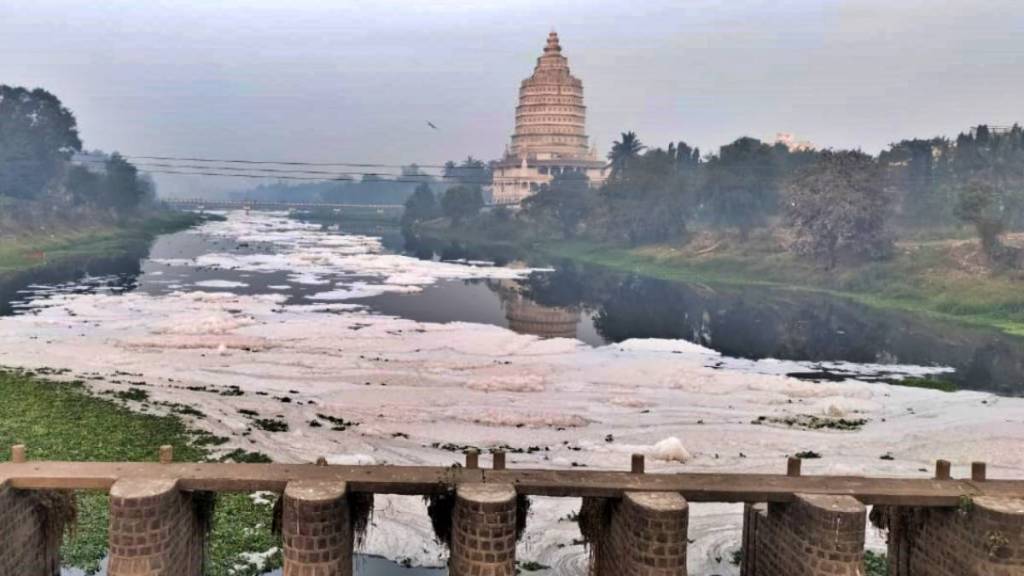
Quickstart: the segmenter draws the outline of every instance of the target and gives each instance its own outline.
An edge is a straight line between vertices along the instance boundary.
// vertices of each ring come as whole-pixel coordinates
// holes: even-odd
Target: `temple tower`
[[[519,93],[519,103],[516,109],[515,128],[506,156],[495,166],[493,194],[495,204],[517,204],[559,174],[574,172],[585,174],[593,185],[603,181],[605,163],[599,160],[595,151],[590,148],[585,126],[586,116],[582,82],[571,74],[567,59],[563,54],[557,33],[551,32],[532,75],[521,82]]]

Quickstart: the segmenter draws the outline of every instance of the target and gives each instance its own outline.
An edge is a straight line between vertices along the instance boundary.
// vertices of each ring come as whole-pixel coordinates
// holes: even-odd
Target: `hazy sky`
[[[0,0],[0,83],[48,88],[76,113],[86,147],[126,153],[350,162],[437,163],[469,154],[487,159],[499,157],[512,130],[519,82],[530,74],[550,29],[557,29],[573,72],[584,81],[589,133],[603,154],[620,131],[636,130],[644,143],[661,145],[681,139],[709,150],[745,134],[769,140],[782,130],[825,147],[859,147],[873,152],[902,137],[950,135],[977,123],[1007,124],[1024,119],[1024,0],[852,0],[754,1],[651,0],[341,1],[290,0],[245,2],[125,0]],[[165,193],[180,194],[187,187],[240,186],[243,181],[217,182],[160,180]]]

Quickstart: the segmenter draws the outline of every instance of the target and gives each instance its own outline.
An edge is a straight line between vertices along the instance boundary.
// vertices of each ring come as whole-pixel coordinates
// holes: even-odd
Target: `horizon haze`
[[[373,5],[304,0],[280,7],[268,2],[154,4],[117,1],[100,5],[46,0],[0,6],[0,52],[19,56],[0,60],[0,80],[7,84],[42,87],[56,94],[76,114],[85,147],[121,153],[283,160],[438,164],[470,155],[487,160],[500,157],[511,133],[519,83],[531,73],[549,31],[557,29],[574,74],[583,80],[588,108],[587,132],[602,156],[621,131],[633,130],[650,146],[683,140],[708,152],[743,135],[769,140],[784,131],[823,148],[860,148],[873,153],[905,137],[951,136],[981,122],[1000,126],[1018,121],[1024,76],[1012,74],[1024,51],[1016,36],[1024,24],[1024,5],[1004,0],[983,3],[907,1],[895,4],[878,1],[689,2],[652,1],[634,5],[606,2],[380,2]],[[245,188],[259,181],[156,175],[163,195]]]

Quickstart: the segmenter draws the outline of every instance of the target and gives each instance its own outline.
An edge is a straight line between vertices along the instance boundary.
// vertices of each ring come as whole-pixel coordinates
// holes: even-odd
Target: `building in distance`
[[[493,202],[500,205],[514,205],[538,191],[542,185],[550,182],[559,174],[574,172],[585,174],[593,187],[605,181],[606,163],[598,157],[597,151],[590,144],[586,131],[586,112],[582,81],[571,74],[566,57],[562,53],[557,33],[551,32],[532,75],[521,82],[514,132],[504,157],[494,165],[492,190]]]

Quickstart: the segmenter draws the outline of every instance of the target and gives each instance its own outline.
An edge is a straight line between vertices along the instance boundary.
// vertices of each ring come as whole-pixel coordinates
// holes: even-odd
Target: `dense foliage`
[[[844,261],[884,260],[891,255],[896,232],[910,235],[968,225],[975,229],[986,257],[996,266],[1019,267],[1024,260],[1021,250],[1003,242],[1004,233],[1024,229],[1024,131],[1018,126],[996,130],[981,125],[952,141],[942,138],[906,140],[894,144],[875,157],[859,151],[796,149],[780,143],[770,145],[745,136],[706,155],[682,142],[652,148],[643,144],[634,132],[624,132],[611,149],[606,181],[596,187],[577,171],[559,175],[524,201],[518,214],[486,210],[477,218],[472,218],[480,209],[475,197],[462,191],[442,199],[443,213],[458,224],[474,226],[478,230],[512,230],[532,238],[584,239],[604,244],[624,246],[686,241],[697,229],[732,234],[740,244],[750,241],[755,230],[766,229],[796,254],[806,256],[828,269]],[[469,174],[490,178],[487,166],[470,158],[458,168],[450,162],[448,172],[472,187],[478,181]],[[430,215],[415,201],[412,206],[420,213]],[[516,226],[498,225],[512,218]]]
[[[83,150],[74,115],[53,94],[41,89],[29,89],[0,85],[0,229],[19,223],[31,227],[31,221],[36,220],[41,225],[51,219],[48,215],[57,214],[80,221],[108,217],[122,217],[136,212],[140,206],[154,198],[154,188],[150,180],[140,176],[135,166],[117,154],[89,153],[77,161],[74,156]]]
[[[416,188],[413,194],[404,202],[404,209],[402,217],[402,226],[408,226],[415,222],[430,220],[440,216],[440,208],[435,195],[428,184],[420,184]]]
[[[831,269],[842,253],[879,260],[890,252],[891,240],[885,226],[891,203],[883,185],[880,170],[875,159],[864,153],[849,151],[840,152],[824,151],[815,164],[800,171],[792,180],[787,191],[788,219],[796,235],[794,250],[820,259]]]
[[[76,121],[73,114],[59,102],[56,96],[42,89],[29,90],[24,88],[0,85],[0,195],[29,199],[41,195],[52,180],[59,176],[63,167],[74,153],[81,150],[82,144],[77,132]]]
[[[457,224],[477,215],[484,206],[484,202],[481,187],[476,185],[458,185],[447,189],[441,200],[441,207],[444,214]]]

